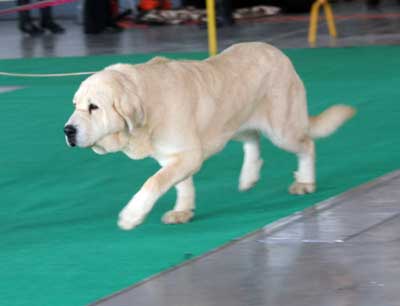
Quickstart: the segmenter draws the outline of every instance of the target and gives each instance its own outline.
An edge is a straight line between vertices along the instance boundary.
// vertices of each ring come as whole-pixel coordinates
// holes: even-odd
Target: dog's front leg
[[[177,191],[177,199],[175,205],[173,209],[164,214],[162,221],[167,224],[185,223],[191,220],[194,214],[195,204],[195,191],[193,183],[193,177],[189,177],[182,181],[175,186]]]
[[[118,224],[121,229],[129,230],[142,223],[145,218],[159,198],[173,186],[191,176],[200,168],[203,161],[201,152],[192,152],[190,153],[185,153],[177,154],[170,158],[158,172],[147,180],[140,190],[130,201],[120,213]]]

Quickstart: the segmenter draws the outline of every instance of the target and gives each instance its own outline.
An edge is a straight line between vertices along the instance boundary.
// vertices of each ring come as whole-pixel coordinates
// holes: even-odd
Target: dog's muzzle
[[[76,146],[76,140],[77,130],[75,126],[71,125],[66,125],[64,128],[64,132],[67,139],[69,145],[72,147]]]

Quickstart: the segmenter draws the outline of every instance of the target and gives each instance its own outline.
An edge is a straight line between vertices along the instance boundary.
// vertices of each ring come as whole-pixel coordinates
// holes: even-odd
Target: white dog
[[[186,223],[192,218],[195,205],[195,193],[192,177],[201,167],[204,160],[223,149],[227,142],[232,139],[243,141],[244,158],[239,181],[239,190],[247,190],[257,182],[263,161],[260,157],[259,137],[260,133],[268,137],[276,146],[294,153],[298,156],[298,169],[295,173],[295,180],[288,190],[295,195],[314,192],[316,187],[314,163],[315,156],[313,139],[328,136],[355,113],[353,108],[341,105],[334,106],[315,117],[309,117],[307,110],[306,93],[302,82],[288,58],[276,48],[264,43],[245,43],[232,46],[217,56],[201,61],[177,61],[157,57],[146,63],[137,65],[123,64],[112,65],[86,79],[75,94],[74,100],[75,110],[64,128],[68,146],[89,147],[99,154],[121,151],[133,159],[152,157],[160,163],[161,169],[151,176],[120,213],[118,225],[128,231],[143,222],[157,200],[174,185],[177,190],[177,199],[174,208],[163,216],[163,223]]]

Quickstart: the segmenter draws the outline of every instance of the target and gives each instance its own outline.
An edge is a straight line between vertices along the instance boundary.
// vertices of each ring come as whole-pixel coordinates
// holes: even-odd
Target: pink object
[[[36,3],[19,6],[6,9],[0,10],[0,15],[15,13],[21,11],[31,10],[35,9],[39,9],[51,6],[56,6],[64,4],[79,1],[77,0],[44,0],[46,1],[41,1]]]

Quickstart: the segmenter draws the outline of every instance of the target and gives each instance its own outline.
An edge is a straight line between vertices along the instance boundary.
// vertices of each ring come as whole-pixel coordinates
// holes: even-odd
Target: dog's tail
[[[335,105],[323,111],[320,115],[314,116],[310,116],[309,136],[313,138],[320,138],[327,137],[338,129],[343,123],[351,118],[355,115],[356,111],[353,107],[348,106],[344,105]]]

